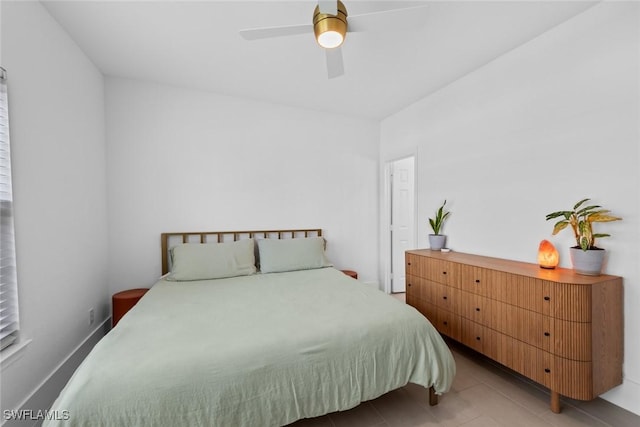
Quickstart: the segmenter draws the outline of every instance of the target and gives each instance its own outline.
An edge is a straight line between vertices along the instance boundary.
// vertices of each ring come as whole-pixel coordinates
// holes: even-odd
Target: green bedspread
[[[437,393],[448,391],[455,373],[455,365],[449,349],[430,323],[414,309],[331,268],[314,270],[267,274],[206,281],[182,282],[159,281],[121,321],[99,342],[77,370],[54,404],[51,410],[68,411],[69,420],[44,425],[92,426],[187,426],[256,427],[285,425],[299,419],[347,409],[411,382],[427,387],[434,386]]]

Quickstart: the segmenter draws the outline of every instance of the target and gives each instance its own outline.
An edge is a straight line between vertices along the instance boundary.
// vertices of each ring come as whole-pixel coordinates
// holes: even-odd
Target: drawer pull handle
[[[447,296],[443,296],[443,299],[446,300],[447,300]]]
[[[475,281],[476,285],[478,283],[480,283],[480,279],[476,279]]]
[[[549,296],[545,296],[544,299],[546,301],[550,301],[550,297]]]
[[[549,337],[550,335],[550,333],[548,332],[544,332],[544,336]]]
[[[478,336],[477,335],[476,340],[480,341],[482,339]]]
[[[408,261],[408,265],[411,265],[410,261],[409,263]]]
[[[447,321],[443,321],[444,326],[445,325],[448,325],[448,322]]]
[[[409,283],[406,285],[410,287],[411,285],[411,283]]]
[[[549,373],[552,371],[548,368],[545,368],[545,373]]]
[[[477,308],[475,309],[478,313],[480,310],[480,308],[476,307]]]
[[[444,271],[441,273],[445,275],[448,273],[445,271]]]

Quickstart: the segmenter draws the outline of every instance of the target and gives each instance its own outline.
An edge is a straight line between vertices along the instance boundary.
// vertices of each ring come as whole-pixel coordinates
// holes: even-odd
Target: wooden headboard
[[[322,237],[322,229],[289,229],[287,230],[261,230],[239,231],[190,232],[184,232],[162,233],[161,238],[162,262],[162,275],[166,274],[170,271],[169,258],[170,249],[177,244],[188,243],[219,243],[229,241],[234,241],[251,238],[260,239],[268,238],[275,239],[280,239],[302,237]]]

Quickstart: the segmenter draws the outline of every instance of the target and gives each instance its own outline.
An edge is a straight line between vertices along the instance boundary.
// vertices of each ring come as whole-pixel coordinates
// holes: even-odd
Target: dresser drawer
[[[428,258],[427,257],[425,267],[426,269],[424,277],[434,282],[458,288],[460,285],[460,265],[456,263],[436,259]]]
[[[579,361],[592,361],[592,336],[591,338],[592,327],[592,323],[566,321],[545,316],[544,332],[545,342],[544,349],[557,356],[568,359]]]
[[[434,325],[435,325],[437,321],[437,317],[436,306],[427,302],[423,300],[418,300],[417,305],[413,306]]]
[[[487,279],[491,272],[486,269],[474,266],[460,265],[460,288],[465,291],[486,296],[489,294],[489,285]]]
[[[410,274],[406,274],[406,295],[408,300],[410,294],[414,298],[423,299],[423,287],[424,289],[423,282],[425,280],[420,277]]]
[[[572,398],[584,400],[592,399],[597,396],[592,394],[593,386],[592,363],[587,361],[576,361],[554,355],[538,347],[528,344],[508,335],[500,333],[491,329],[467,320],[463,318],[462,325],[462,335],[461,342],[485,354],[498,362],[531,379],[562,394]]]
[[[572,321],[583,322],[591,322],[591,311],[592,303],[591,298],[592,292],[592,287],[572,284],[558,283],[552,283],[548,293],[544,298],[548,298],[549,308],[549,315],[555,318]]]
[[[433,287],[434,292],[433,297],[433,303],[439,307],[451,311],[458,312],[460,304],[459,302],[460,296],[460,290],[444,285],[434,283],[430,283]]]
[[[461,326],[460,341],[467,346],[481,353],[484,353],[484,346],[487,338],[485,333],[486,329],[484,326],[463,317],[460,322]]]
[[[431,303],[435,303],[435,297],[437,288],[439,285],[428,280],[417,276],[407,275],[406,278],[406,292],[408,296],[410,294],[416,297]]]
[[[492,305],[489,299],[477,294],[474,294],[460,290],[458,298],[460,313],[463,317],[480,324],[487,325],[491,317],[490,309]],[[487,318],[485,321],[485,315]]]
[[[406,304],[417,308],[418,303],[419,299],[415,294],[409,291],[409,288],[407,288],[407,291],[405,295],[405,300]]]
[[[406,275],[416,276],[419,277],[423,277],[421,266],[421,263],[425,263],[425,258],[421,256],[415,255],[416,254],[405,253],[405,271]]]
[[[523,342],[542,349],[546,349],[545,344],[548,340],[545,341],[545,316],[540,313],[523,309],[519,307],[493,300],[491,300],[489,306],[485,311],[484,324],[499,332],[515,338]]]
[[[435,325],[437,330],[443,334],[448,336],[456,340],[460,340],[461,335],[460,334],[461,320],[460,316],[455,314],[450,311],[437,307],[437,320]]]
[[[518,340],[510,336],[496,332],[497,337],[494,339],[496,347],[494,360],[547,387],[551,387],[552,379],[551,373],[553,366],[553,357],[548,353],[541,349]]]
[[[591,400],[598,396],[599,392],[594,392],[593,375],[592,371],[593,367],[591,362],[573,361],[556,356],[552,356],[553,362],[551,368],[551,388],[561,394],[574,399],[585,400]]]
[[[437,306],[433,304],[428,303],[424,303],[422,306],[422,310],[421,311],[424,316],[435,326],[437,322]]]
[[[544,314],[549,314],[549,300],[544,298],[548,296],[550,289],[550,282],[536,278],[517,275],[507,275],[505,279],[498,282],[495,299],[499,300],[518,307]]]

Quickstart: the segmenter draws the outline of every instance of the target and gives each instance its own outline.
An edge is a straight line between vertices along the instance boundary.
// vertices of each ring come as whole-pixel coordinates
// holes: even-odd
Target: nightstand
[[[122,291],[117,293],[112,296],[112,327],[115,327],[119,321],[140,299],[149,289],[147,288],[138,288]]]
[[[356,271],[350,270],[341,270],[342,272],[343,273],[353,278],[354,279],[358,279],[358,275]]]

